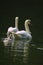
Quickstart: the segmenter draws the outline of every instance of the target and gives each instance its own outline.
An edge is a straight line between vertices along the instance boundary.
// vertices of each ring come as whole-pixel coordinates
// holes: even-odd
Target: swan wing
[[[17,27],[13,28],[13,32],[17,32],[19,30],[16,28]]]
[[[23,38],[27,38],[31,37],[31,35],[25,31],[19,31],[15,33],[18,37]]]

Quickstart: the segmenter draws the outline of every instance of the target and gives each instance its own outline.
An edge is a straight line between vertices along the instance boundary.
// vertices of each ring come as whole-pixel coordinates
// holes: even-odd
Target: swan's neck
[[[30,30],[27,22],[25,22],[25,28],[26,32],[30,33]]]
[[[15,27],[18,28],[18,20],[19,19],[15,18]]]

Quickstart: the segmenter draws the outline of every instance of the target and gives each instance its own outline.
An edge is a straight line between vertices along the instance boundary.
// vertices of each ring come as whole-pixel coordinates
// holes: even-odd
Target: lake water
[[[2,38],[6,36],[1,36],[0,39],[0,65],[43,65],[43,43],[39,42],[41,43],[37,42],[32,41],[34,42],[31,41],[30,44],[28,40],[14,40],[14,43],[11,43],[6,46],[4,44],[2,41],[3,41]]]

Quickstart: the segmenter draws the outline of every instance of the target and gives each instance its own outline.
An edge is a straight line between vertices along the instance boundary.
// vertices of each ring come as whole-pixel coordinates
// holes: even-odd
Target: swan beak
[[[32,25],[31,21],[29,21],[28,24],[31,25]]]
[[[30,26],[31,22],[31,21],[29,21],[28,23]]]

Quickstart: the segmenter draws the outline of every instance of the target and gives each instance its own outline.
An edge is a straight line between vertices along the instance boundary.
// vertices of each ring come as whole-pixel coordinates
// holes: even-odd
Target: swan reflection
[[[29,54],[29,46],[30,44],[28,40],[14,40],[14,38],[12,39],[9,38],[9,40],[7,39],[7,45],[4,47],[6,47],[5,50],[7,51],[4,51],[10,54],[10,56],[14,59],[11,61],[16,62],[18,62],[16,61],[21,62],[27,63],[28,62]],[[6,45],[6,42],[4,42],[5,43]],[[10,42],[8,41],[10,40]]]

